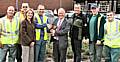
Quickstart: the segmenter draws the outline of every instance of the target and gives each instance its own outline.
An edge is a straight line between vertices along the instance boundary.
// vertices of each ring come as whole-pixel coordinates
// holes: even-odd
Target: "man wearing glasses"
[[[25,14],[27,10],[29,7],[28,3],[22,3],[21,10],[15,14],[15,16],[20,23],[25,19]],[[22,48],[20,42],[17,44],[17,52],[16,56],[17,62],[22,62],[22,57],[21,59],[22,53]]]
[[[18,17],[20,22],[24,20],[25,18],[25,14],[27,10],[29,7],[28,3],[22,3],[22,5],[20,11],[15,14],[15,16],[17,16]]]
[[[104,41],[104,45],[105,45],[104,47],[104,51],[105,55],[104,53],[105,57],[105,62],[119,62],[120,52],[120,21],[114,18],[114,12],[113,11],[109,11],[108,13],[107,11],[107,17],[106,22],[104,26],[105,34]]]

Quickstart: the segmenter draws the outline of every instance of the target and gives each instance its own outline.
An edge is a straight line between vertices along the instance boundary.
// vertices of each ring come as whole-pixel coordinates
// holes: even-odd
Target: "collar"
[[[64,21],[65,18],[62,18],[61,21]],[[60,20],[59,17],[58,20]]]

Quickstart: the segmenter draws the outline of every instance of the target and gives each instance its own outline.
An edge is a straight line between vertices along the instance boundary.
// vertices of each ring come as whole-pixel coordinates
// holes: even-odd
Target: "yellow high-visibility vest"
[[[17,12],[15,15],[15,18],[16,16],[21,23],[25,18],[24,14],[20,11],[21,12]]]
[[[15,16],[12,20],[12,22],[10,22],[10,21],[7,17],[6,15],[5,17],[1,18],[1,32],[2,34],[0,39],[3,45],[4,44],[14,44],[18,43],[19,37],[19,22]]]
[[[106,45],[112,48],[120,48],[120,22],[118,21],[109,22],[107,21],[104,27],[105,27],[105,34],[104,41],[104,45]]]
[[[36,29],[36,40],[40,40],[40,33],[41,29]],[[48,40],[48,37],[47,28],[48,27],[44,28],[44,40]],[[38,21],[38,24],[42,24],[41,21],[41,20],[38,14],[36,14],[36,17]],[[43,16],[43,23],[47,23],[47,17],[45,16]]]

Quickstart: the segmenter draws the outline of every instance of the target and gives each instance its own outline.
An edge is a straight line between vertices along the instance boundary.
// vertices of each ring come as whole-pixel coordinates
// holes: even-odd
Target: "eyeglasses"
[[[96,9],[96,7],[92,7],[91,9]]]
[[[23,6],[22,8],[29,8],[27,6]]]
[[[38,9],[41,10],[46,10],[44,9]]]
[[[109,16],[113,16],[113,14],[108,14],[110,15],[106,15]]]

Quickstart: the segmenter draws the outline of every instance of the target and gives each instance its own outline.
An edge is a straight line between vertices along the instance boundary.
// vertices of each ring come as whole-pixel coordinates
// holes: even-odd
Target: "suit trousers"
[[[66,56],[67,48],[67,44],[62,44],[65,46],[60,47],[60,43],[59,40],[54,40],[53,43],[53,58],[55,62],[66,62]]]

